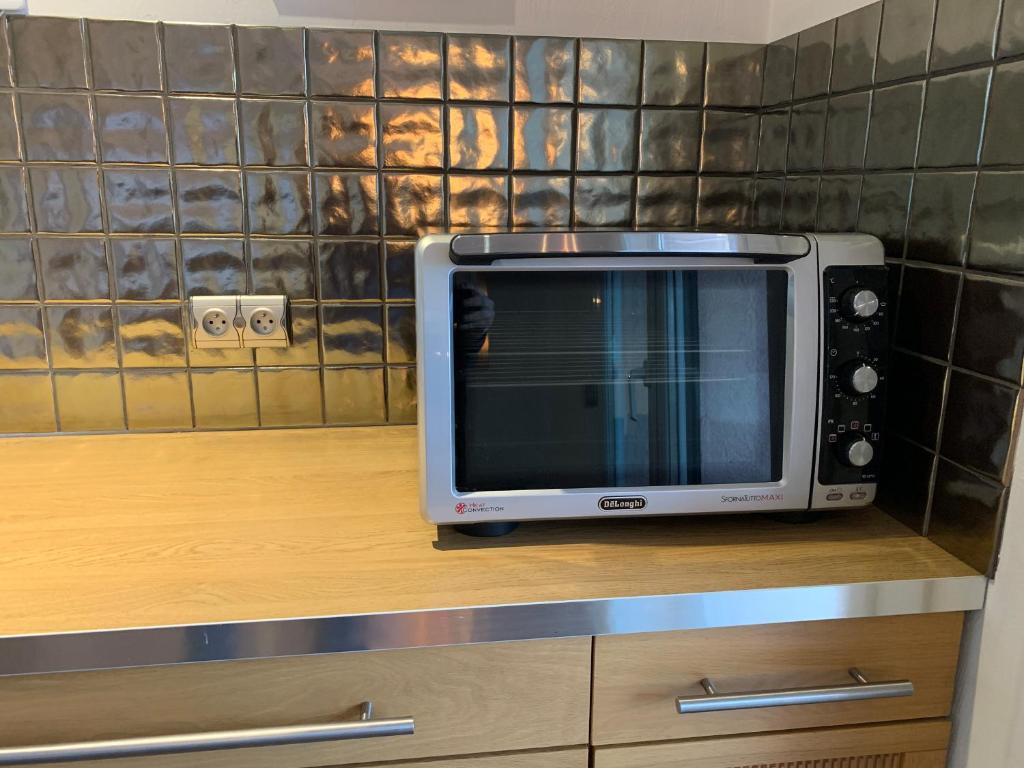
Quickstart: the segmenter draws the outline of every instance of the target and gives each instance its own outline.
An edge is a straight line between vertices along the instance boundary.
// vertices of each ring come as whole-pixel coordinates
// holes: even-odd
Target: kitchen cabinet
[[[949,735],[949,713],[963,614],[940,613],[628,635],[526,641],[0,678],[0,765],[17,764],[19,747],[178,735],[185,741],[227,731],[360,721],[362,701],[373,701],[373,718],[412,718],[416,728],[412,734],[77,762],[92,768],[306,768],[374,763],[461,768],[585,768],[592,750],[594,768],[736,768],[761,765],[826,768],[928,768],[941,766]],[[748,701],[745,708],[678,714],[677,695],[699,702],[742,689],[761,696],[824,686],[830,694],[854,665],[871,681],[914,688],[913,695],[764,707]],[[712,678],[719,692],[709,696],[698,681]],[[845,681],[854,692],[864,682]]]

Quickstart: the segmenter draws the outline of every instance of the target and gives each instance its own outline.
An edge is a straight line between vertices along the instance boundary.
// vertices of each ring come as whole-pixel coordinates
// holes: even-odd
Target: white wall
[[[994,580],[990,585],[984,611],[971,622],[965,639],[960,681],[960,692],[956,715],[957,725],[950,762],[951,768],[1016,768],[1024,765],[1024,482],[1018,482],[1011,487],[999,566]],[[1024,479],[1024,434],[1016,450],[1015,477]]]
[[[769,0],[770,4],[768,37],[764,42],[771,42],[859,8],[871,4],[871,0]]]
[[[870,0],[0,0],[0,4],[19,3],[36,15],[246,24],[409,29],[576,36],[754,42],[766,43],[868,3]]]

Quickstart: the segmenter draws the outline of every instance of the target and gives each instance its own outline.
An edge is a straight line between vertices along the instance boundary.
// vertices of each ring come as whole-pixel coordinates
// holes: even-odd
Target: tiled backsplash
[[[187,25],[10,16],[0,27],[0,433],[169,429],[406,422],[415,421],[415,341],[412,248],[418,235],[431,229],[524,226],[694,226],[739,226],[751,210],[764,46]],[[288,350],[219,351],[190,349],[183,302],[190,294],[283,291],[291,298],[294,345]]]
[[[930,0],[884,0],[768,46],[753,224],[771,228],[831,231],[858,230],[875,234],[884,242],[890,267],[894,314],[887,445],[880,506],[979,569],[987,570],[998,539],[1015,440],[1024,350],[1024,0]]]
[[[1024,0],[884,0],[769,46],[211,26],[13,17],[0,26],[0,432],[96,431],[406,422],[415,421],[413,243],[425,230],[513,226],[700,227],[871,232],[882,238],[891,267],[894,340],[883,507],[982,570],[990,565],[1005,500],[1024,358],[1024,69]],[[191,294],[244,291],[285,293],[291,297],[294,345],[288,350],[195,351],[186,342],[183,300]]]

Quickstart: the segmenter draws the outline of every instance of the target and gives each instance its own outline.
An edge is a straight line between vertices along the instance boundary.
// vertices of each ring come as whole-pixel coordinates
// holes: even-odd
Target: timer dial
[[[875,390],[879,382],[879,377],[876,369],[869,364],[861,361],[845,364],[840,371],[839,383],[843,391],[852,396],[860,396],[868,394]]]
[[[875,315],[879,308],[879,299],[876,293],[871,289],[855,286],[844,293],[841,300],[841,312],[847,319],[860,322],[868,319]]]
[[[839,446],[839,457],[842,462],[848,466],[860,468],[869,464],[872,460],[874,456],[874,449],[868,440],[859,436],[855,436],[848,439]]]

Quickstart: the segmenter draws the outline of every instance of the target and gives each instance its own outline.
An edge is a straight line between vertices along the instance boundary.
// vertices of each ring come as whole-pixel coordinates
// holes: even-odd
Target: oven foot
[[[476,537],[496,537],[508,534],[515,530],[519,524],[518,522],[491,522],[489,523],[457,524],[453,526],[456,531],[464,535]]]
[[[790,524],[805,524],[817,522],[824,516],[823,512],[815,510],[769,513],[768,517],[779,522]]]

